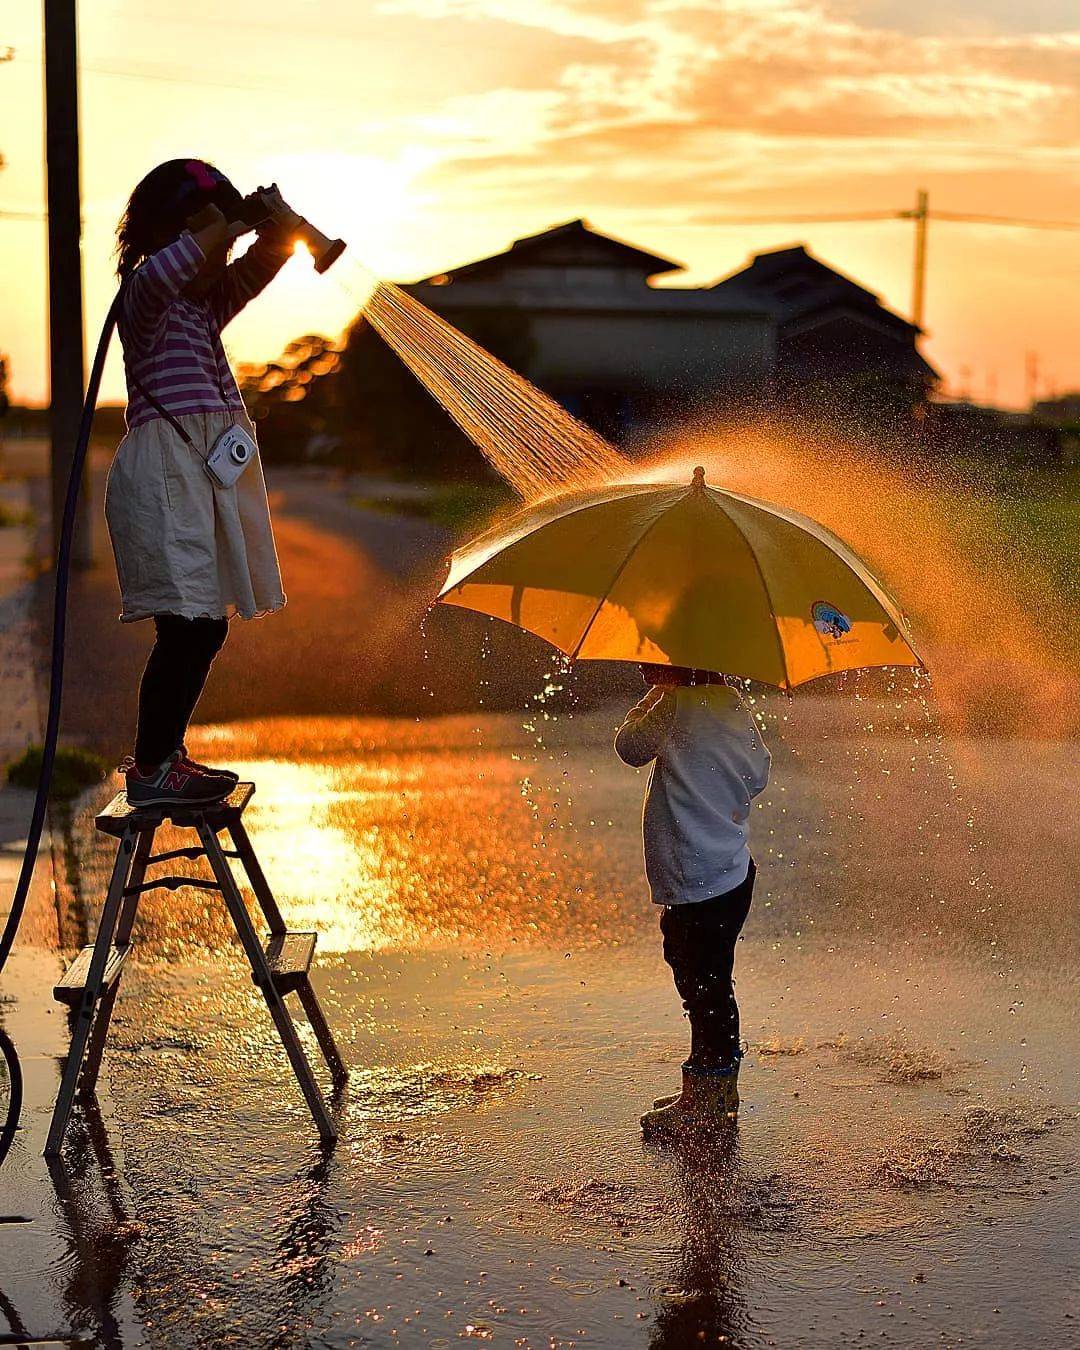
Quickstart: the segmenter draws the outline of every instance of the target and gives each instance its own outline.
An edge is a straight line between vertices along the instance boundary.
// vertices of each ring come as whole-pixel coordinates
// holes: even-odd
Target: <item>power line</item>
[[[782,216],[772,215],[713,217],[696,223],[714,228],[751,225],[834,224],[892,221],[912,221],[915,226],[915,250],[913,272],[911,322],[917,330],[923,331],[928,226],[931,221],[1038,231],[1080,231],[1080,221],[1044,220],[979,213],[930,210],[927,191],[920,189],[913,209]]]
[[[918,219],[918,208],[914,211],[884,209],[835,213],[784,215],[742,215],[715,217],[700,221],[700,225],[720,228],[739,225],[822,224],[862,223]],[[227,89],[242,92],[264,89],[280,90],[280,83],[255,80],[240,82],[175,74],[151,68],[90,62],[81,62],[80,70],[110,77]],[[928,218],[937,221],[1056,231],[1080,231],[1080,221],[1047,220],[935,210],[926,213]],[[31,220],[42,218],[32,213],[0,210],[0,218]],[[21,60],[12,47],[0,48],[0,60]],[[373,87],[369,81],[365,81],[366,87]]]
[[[895,211],[872,211],[835,214],[767,216],[734,216],[712,217],[698,223],[711,227],[722,227],[728,225],[778,225],[814,223],[856,223],[913,219],[916,213],[910,210]],[[996,225],[1017,228],[1056,230],[1080,230],[1080,221],[1043,220],[971,213],[941,211],[936,209],[928,212],[930,220],[957,223]]]
[[[778,216],[758,215],[711,217],[701,223],[710,226],[761,224],[845,223],[901,219],[901,212],[879,210],[839,214],[819,214]]]
[[[282,92],[281,82],[255,79],[244,81],[215,78],[200,78],[196,76],[177,74],[147,66],[140,68],[136,65],[123,65],[103,62],[83,61],[80,65],[80,72],[84,74],[149,82],[222,89],[246,93],[265,91]],[[375,86],[365,79],[365,87],[390,87],[389,85]],[[21,64],[29,64],[16,56],[15,61]]]
[[[1045,220],[940,211],[936,210],[930,213],[932,219],[950,222],[997,225],[1020,228],[1073,231],[1080,230],[1080,221]]]
[[[176,74],[150,66],[126,65],[105,62],[81,61],[79,73],[113,78],[196,87],[205,87],[247,93],[267,91],[282,93],[282,82],[255,78],[244,81]],[[363,87],[371,89],[400,89],[400,81],[385,81],[380,83],[365,79]],[[304,99],[339,101],[333,94],[320,91],[313,95],[305,91]],[[13,59],[18,65],[29,65],[29,61],[16,55]]]

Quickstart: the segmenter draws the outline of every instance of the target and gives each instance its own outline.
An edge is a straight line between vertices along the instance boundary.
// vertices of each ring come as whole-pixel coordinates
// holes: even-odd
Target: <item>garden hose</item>
[[[121,286],[109,309],[100,335],[85,395],[67,486],[55,566],[49,700],[39,776],[21,869],[0,941],[0,973],[5,966],[25,908],[36,862],[46,814],[59,732],[64,662],[67,602],[71,556],[77,505],[100,384],[109,344],[118,319],[124,290]]]

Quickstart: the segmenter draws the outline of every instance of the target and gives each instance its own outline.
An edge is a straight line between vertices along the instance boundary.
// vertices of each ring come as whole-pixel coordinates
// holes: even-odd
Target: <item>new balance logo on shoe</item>
[[[124,766],[129,804],[136,807],[196,804],[221,800],[231,792],[236,782],[235,776],[199,768],[188,762],[176,751],[165,763],[145,774],[140,773],[135,761],[126,761]]]

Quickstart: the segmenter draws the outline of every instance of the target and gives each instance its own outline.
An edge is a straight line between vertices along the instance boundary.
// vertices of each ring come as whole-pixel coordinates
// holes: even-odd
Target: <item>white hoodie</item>
[[[655,760],[646,792],[643,819],[645,865],[654,903],[669,906],[715,898],[743,883],[749,870],[748,828],[750,803],[768,783],[771,758],[753,719],[738,693],[728,685],[655,687],[628,714],[615,739],[615,750],[625,763],[638,767]]]

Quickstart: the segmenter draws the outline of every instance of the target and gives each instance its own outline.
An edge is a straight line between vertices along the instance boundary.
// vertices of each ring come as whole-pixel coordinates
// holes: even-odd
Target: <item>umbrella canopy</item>
[[[692,484],[623,484],[559,498],[519,512],[456,553],[439,601],[501,618],[542,637],[571,658],[647,662],[712,670],[789,689],[826,674],[866,667],[922,664],[912,648],[906,620],[895,601],[856,555],[830,531],[799,513],[706,484],[703,469],[696,469]]]

